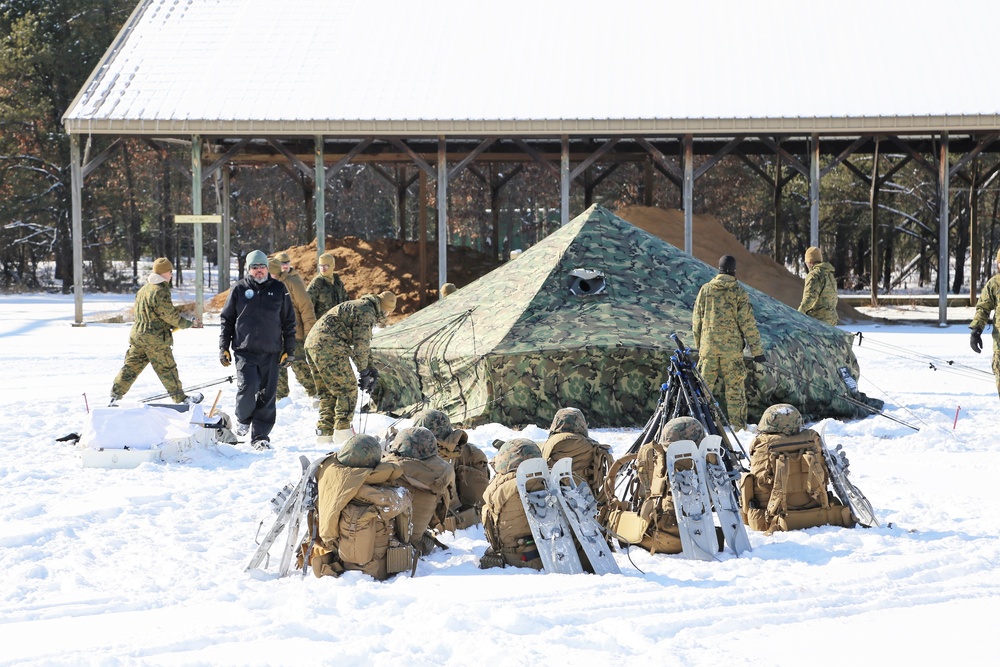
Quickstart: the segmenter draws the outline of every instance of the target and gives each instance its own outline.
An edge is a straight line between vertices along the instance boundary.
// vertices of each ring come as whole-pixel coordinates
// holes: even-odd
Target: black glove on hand
[[[753,361],[758,364],[764,363],[765,361],[765,357],[763,354],[759,355],[754,356]]]
[[[361,391],[370,393],[371,389],[375,386],[379,372],[373,368],[368,368],[360,373],[359,378],[358,385]]]
[[[231,355],[228,349],[222,349],[219,356],[220,362],[222,366],[227,367],[231,365],[232,359]]]
[[[970,346],[973,351],[978,354],[982,352],[983,344],[981,335],[981,331],[975,329],[971,331],[970,340]]]
[[[283,368],[287,368],[296,360],[294,356],[283,352],[279,360],[279,366]]]

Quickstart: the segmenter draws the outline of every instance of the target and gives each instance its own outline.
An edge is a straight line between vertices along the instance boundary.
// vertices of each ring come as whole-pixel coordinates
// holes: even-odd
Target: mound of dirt
[[[389,290],[397,294],[397,305],[388,323],[399,321],[420,308],[420,264],[419,243],[385,239],[368,241],[355,237],[334,238],[329,236],[324,247],[337,259],[335,270],[340,276],[352,300],[368,294]],[[449,247],[447,255],[448,269],[448,280],[460,288],[499,266],[500,262],[486,255],[464,247]],[[316,273],[316,242],[286,249],[296,270],[307,286]],[[436,243],[427,243],[426,278],[429,287],[424,306],[437,300],[438,251]],[[205,309],[210,312],[218,312],[225,304],[228,294],[228,290],[206,302]]]
[[[717,267],[720,256],[728,254],[737,259],[737,279],[796,309],[801,302],[804,279],[795,275],[766,255],[751,252],[726,230],[716,218],[706,215],[693,215],[693,253],[695,257],[713,267]],[[630,206],[616,211],[616,215],[678,248],[684,249],[684,212],[676,209],[666,210],[654,207]],[[838,314],[842,322],[870,319],[842,300],[838,305]]]

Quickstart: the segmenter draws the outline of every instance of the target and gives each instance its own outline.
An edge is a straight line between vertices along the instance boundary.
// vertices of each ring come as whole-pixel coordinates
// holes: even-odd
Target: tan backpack
[[[742,509],[747,526],[760,531],[790,530],[825,525],[853,526],[850,509],[845,507],[828,491],[829,477],[823,456],[820,436],[809,428],[793,435],[771,434],[759,434],[751,446],[750,472],[744,474],[741,480]]]
[[[590,438],[574,433],[564,432],[550,436],[542,447],[542,454],[550,468],[556,461],[565,458],[572,458],[573,462],[572,469],[574,478],[586,482],[599,503],[603,500],[601,494],[605,479],[614,460],[610,453],[609,446],[600,444]]]

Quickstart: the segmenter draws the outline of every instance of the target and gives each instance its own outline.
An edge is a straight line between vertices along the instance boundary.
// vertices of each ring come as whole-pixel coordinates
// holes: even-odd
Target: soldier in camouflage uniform
[[[821,250],[816,247],[809,247],[805,253],[805,261],[808,271],[805,281],[802,299],[798,311],[834,327],[838,322],[837,306],[838,302],[837,286],[833,266],[823,260]]]
[[[293,355],[294,361],[289,364],[297,379],[304,388],[308,396],[314,396],[316,392],[315,385],[305,357],[304,341],[316,320],[313,303],[306,291],[305,285],[293,266],[287,252],[279,252],[269,262],[269,274],[284,284],[291,298],[296,322],[296,341]],[[288,374],[288,367],[280,366],[276,398],[280,400],[289,395]]]
[[[452,531],[467,528],[479,522],[479,512],[482,505],[483,493],[489,482],[489,470],[487,457],[480,448],[468,442],[468,435],[463,429],[454,429],[447,415],[439,410],[427,409],[414,414],[412,425],[427,428],[436,436],[439,456],[452,464],[455,471],[455,487],[452,492],[453,501],[450,507],[446,508],[446,518],[442,525],[443,529]]]
[[[576,408],[561,408],[556,413],[551,424],[548,438],[540,449],[550,469],[561,458],[572,458],[572,472],[576,483],[587,482],[595,499],[599,499],[608,470],[614,461],[610,453],[610,446],[599,443],[588,436],[588,426],[586,418],[582,411]]]
[[[112,405],[124,396],[147,365],[151,364],[167,392],[175,403],[201,401],[201,394],[196,393],[188,397],[184,393],[172,352],[173,330],[201,326],[200,322],[183,317],[172,303],[171,294],[172,263],[166,258],[157,258],[153,264],[153,270],[147,278],[147,282],[138,292],[135,299],[134,320],[129,339],[130,343],[123,366],[115,378],[111,392]]]
[[[993,324],[993,330],[992,334],[994,351],[992,362],[992,370],[995,376],[998,395],[1000,395],[1000,332],[995,323],[995,311],[1000,305],[1000,272],[989,280],[983,289],[977,303],[974,317],[969,327],[972,331],[970,337],[970,346],[975,353],[980,354],[983,348],[982,333],[987,324]],[[997,266],[1000,270],[1000,249],[996,256]]]
[[[339,304],[349,300],[348,294],[340,277],[334,270],[336,264],[334,256],[330,253],[326,252],[319,257],[318,264],[318,273],[312,280],[307,289],[307,293],[312,301],[315,315],[317,319],[321,317],[330,309]]]
[[[490,544],[480,561],[480,568],[514,566],[539,570],[543,567],[517,487],[516,472],[521,462],[534,458],[541,458],[541,451],[533,441],[525,438],[517,438],[508,441],[501,446],[492,463],[496,475],[484,492],[484,504],[482,510],[482,521],[486,537]]]
[[[735,277],[736,261],[730,254],[720,257],[719,274],[701,287],[696,298],[692,318],[692,326],[695,344],[699,354],[698,369],[714,396],[727,411],[729,422],[735,430],[744,429],[746,425],[747,405],[745,390],[747,371],[743,356],[744,346],[749,346],[755,362],[764,362],[764,351],[748,294]]]
[[[392,292],[386,291],[378,295],[366,295],[360,299],[344,302],[332,308],[320,317],[306,338],[304,347],[320,401],[317,434],[319,444],[343,442],[352,435],[352,419],[357,400],[359,384],[351,367],[352,359],[361,374],[377,377],[377,372],[371,362],[370,345],[373,326],[384,323],[386,317],[395,307],[396,297]]]

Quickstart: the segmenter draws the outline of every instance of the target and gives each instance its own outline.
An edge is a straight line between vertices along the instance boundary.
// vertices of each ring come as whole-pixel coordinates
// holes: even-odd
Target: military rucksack
[[[762,531],[789,530],[825,525],[853,526],[849,509],[843,506],[828,490],[829,476],[823,456],[820,436],[814,431],[806,429],[791,435],[776,433],[759,434],[751,446],[750,472],[744,474],[741,483],[741,494],[746,524],[753,529]]]

